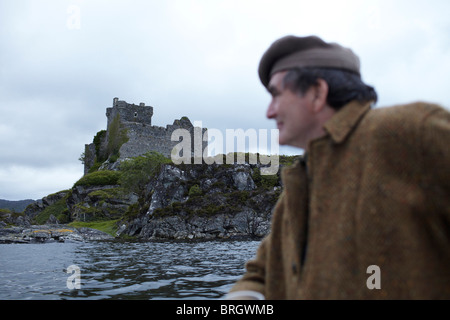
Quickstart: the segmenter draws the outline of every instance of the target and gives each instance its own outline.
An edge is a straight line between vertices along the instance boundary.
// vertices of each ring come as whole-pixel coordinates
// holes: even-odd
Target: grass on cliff
[[[99,170],[101,171],[96,171],[88,174],[84,176],[75,183],[73,187],[80,186],[95,186],[114,185],[118,185],[121,173],[117,171],[105,170]]]
[[[60,223],[64,223],[68,222],[69,209],[68,209],[66,201],[70,195],[69,191],[66,196],[57,201],[53,204],[47,207],[42,211],[35,217],[32,222],[40,225],[45,224],[52,214],[56,218],[57,218]]]
[[[152,178],[158,174],[163,164],[169,164],[173,161],[159,153],[152,151],[137,157],[130,159],[121,162],[119,168],[121,175],[119,181],[121,186],[128,190],[132,191],[139,194],[145,187]]]
[[[22,211],[21,213],[13,211],[12,211],[9,209],[0,208],[0,221],[1,221],[5,222],[7,226],[11,225],[6,221],[8,221],[10,217],[16,218],[20,216],[25,216],[25,215]]]
[[[120,220],[109,220],[105,221],[95,221],[87,222],[75,221],[68,224],[69,226],[77,228],[81,228],[83,227],[95,229],[106,233],[112,235],[110,236],[115,236],[115,235],[117,231],[117,222]]]
[[[138,193],[138,191],[144,189],[145,185],[159,172],[161,165],[171,163],[171,160],[156,152],[149,152],[145,154],[131,159],[122,161],[119,167],[119,171],[107,170],[101,170],[92,172],[85,175],[74,184],[74,187],[79,186],[93,186],[116,185],[120,185],[126,189]]]

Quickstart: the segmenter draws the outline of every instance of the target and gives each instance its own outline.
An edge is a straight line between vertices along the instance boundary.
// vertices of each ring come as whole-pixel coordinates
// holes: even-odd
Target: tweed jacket
[[[301,161],[282,171],[284,189],[274,209],[270,234],[262,241],[255,258],[246,264],[246,272],[230,291],[250,290],[262,293],[266,299],[450,299],[450,113],[437,105],[420,103],[384,108],[371,109],[369,104],[363,105],[357,102],[351,102],[333,116],[325,125],[326,135],[310,143],[306,163]]]

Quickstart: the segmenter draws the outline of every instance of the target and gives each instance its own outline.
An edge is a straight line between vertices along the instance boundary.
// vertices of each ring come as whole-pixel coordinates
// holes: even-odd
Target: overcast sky
[[[186,115],[193,121],[201,121],[204,127],[221,129],[273,129],[276,125],[264,117],[269,98],[257,75],[257,67],[262,54],[273,41],[288,34],[304,36],[313,34],[353,49],[361,59],[363,80],[376,88],[379,95],[378,107],[421,100],[439,103],[448,109],[450,105],[449,77],[450,71],[450,0],[406,1],[364,1],[204,0],[144,0],[0,0],[0,199],[16,200],[29,198],[38,199],[55,192],[70,188],[83,174],[83,167],[78,158],[99,130],[106,129],[105,109],[111,106],[114,96],[135,104],[143,102],[154,107],[153,125],[164,126]],[[280,153],[292,153],[292,149],[282,149]]]

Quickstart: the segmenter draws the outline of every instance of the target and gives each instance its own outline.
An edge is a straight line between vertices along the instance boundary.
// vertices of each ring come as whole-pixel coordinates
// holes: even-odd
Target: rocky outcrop
[[[262,237],[269,233],[272,210],[281,190],[279,176],[270,176],[271,184],[262,184],[260,179],[269,179],[259,175],[260,165],[236,164],[231,166],[223,165],[179,165],[165,164],[161,170],[158,177],[147,186],[147,201],[148,207],[141,211],[137,218],[120,223],[118,234],[132,236],[147,240],[152,239],[205,239],[245,237]]]
[[[26,216],[22,214],[17,214],[12,212],[8,210],[0,209],[0,228],[3,228],[11,225],[18,226],[26,227],[31,225],[31,223],[30,219]]]
[[[138,196],[132,192],[127,192],[118,185],[104,185],[102,186],[76,186],[72,188],[71,193],[66,202],[72,219],[78,221],[88,221],[101,219],[106,220],[118,219],[123,216],[130,206],[134,204],[138,201]]]
[[[242,209],[242,211],[232,214],[219,213],[210,217],[194,216],[186,217],[186,214],[181,214],[155,218],[144,217],[134,220],[127,228],[124,224],[119,232],[127,232],[131,235],[136,235],[140,238],[149,240],[154,239],[221,239],[240,238],[255,237],[259,238],[265,236],[270,230],[270,215],[259,214],[255,211],[251,209]]]
[[[31,225],[27,227],[19,227],[19,226],[4,228],[0,228],[0,243],[41,243],[82,241],[93,240],[108,240],[115,239],[111,235],[91,228],[76,228],[63,225]]]
[[[117,220],[117,237],[133,238],[143,240],[176,239],[224,239],[248,237],[262,238],[269,233],[272,211],[281,192],[280,169],[276,175],[261,175],[262,164],[239,164],[175,164],[153,155],[136,159],[135,167],[127,165],[125,169],[119,162],[114,170],[100,170],[85,176],[76,183],[72,189],[54,194],[32,204],[25,211],[25,217],[31,221],[40,221],[45,224],[67,223],[71,221],[92,221]],[[294,157],[289,157],[283,164],[294,162]]]
[[[68,195],[69,191],[68,190],[64,190],[53,194],[51,194],[29,205],[25,208],[24,213],[27,218],[31,220],[34,218],[47,208],[53,205]]]

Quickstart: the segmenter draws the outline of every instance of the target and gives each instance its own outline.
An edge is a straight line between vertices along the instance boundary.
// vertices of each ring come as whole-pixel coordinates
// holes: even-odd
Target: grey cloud
[[[0,38],[2,45],[0,52],[0,175],[0,197],[4,194],[12,199],[29,198],[31,192],[44,196],[50,188],[70,187],[83,170],[78,158],[97,131],[106,127],[105,108],[110,106],[114,97],[133,103],[144,102],[155,107],[154,124],[163,126],[182,116],[187,116],[193,121],[202,121],[203,126],[223,130],[227,128],[274,128],[274,123],[264,118],[269,96],[259,82],[256,71],[259,58],[273,40],[286,34],[315,33],[329,41],[342,42],[352,47],[361,56],[364,79],[378,89],[381,104],[403,103],[420,98],[450,106],[446,75],[450,73],[448,1],[436,1],[433,6],[411,2],[349,1],[346,5],[335,1],[321,4],[282,0],[272,1],[226,1],[222,2],[200,1],[98,1],[23,0],[0,2]],[[69,29],[68,23],[72,16],[68,9],[72,4],[80,9],[80,28]],[[333,24],[318,18],[313,14],[322,8],[330,8],[324,14]],[[27,186],[11,185],[18,174]]]

